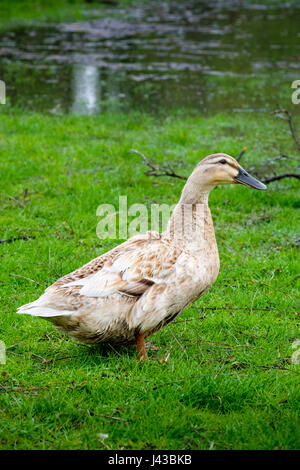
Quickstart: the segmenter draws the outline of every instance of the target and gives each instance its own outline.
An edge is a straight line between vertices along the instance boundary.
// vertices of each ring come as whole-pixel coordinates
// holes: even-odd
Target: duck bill
[[[238,183],[260,190],[266,190],[267,186],[255,178],[250,175],[247,171],[240,167],[238,175],[235,177],[235,181]]]

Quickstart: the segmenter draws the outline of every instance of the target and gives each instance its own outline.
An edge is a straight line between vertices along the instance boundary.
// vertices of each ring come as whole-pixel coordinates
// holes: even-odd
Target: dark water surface
[[[249,5],[245,1],[225,2],[191,1],[156,1],[143,4],[125,11],[122,7],[109,8],[106,15],[89,21],[54,24],[41,24],[28,28],[19,28],[0,33],[0,78],[6,82],[8,100],[13,104],[20,104],[30,109],[49,111],[62,111],[91,114],[106,109],[143,109],[147,111],[164,112],[174,107],[188,107],[207,112],[221,110],[263,110],[273,108],[276,102],[291,96],[291,82],[300,78],[300,7]]]

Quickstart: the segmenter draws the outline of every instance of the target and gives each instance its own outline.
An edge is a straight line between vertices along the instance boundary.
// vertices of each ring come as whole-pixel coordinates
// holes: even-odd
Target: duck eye
[[[226,164],[228,162],[224,159],[223,159],[218,162],[218,163],[222,164]]]

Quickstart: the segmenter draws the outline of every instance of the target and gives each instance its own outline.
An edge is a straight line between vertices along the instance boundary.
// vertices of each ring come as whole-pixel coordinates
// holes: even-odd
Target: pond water
[[[93,20],[58,24],[38,24],[29,28],[18,28],[0,33],[0,79],[5,80],[9,102],[31,109],[56,112],[60,110],[68,112],[92,114],[107,109],[142,109],[146,111],[163,112],[172,108],[187,107],[206,112],[225,110],[245,111],[250,110],[267,110],[274,107],[277,102],[291,95],[291,82],[300,78],[299,62],[300,54],[299,6],[281,6],[276,8],[259,5],[250,5],[245,1],[221,2],[195,1],[158,1],[142,3],[125,11],[122,7],[109,8],[105,15],[95,12]]]

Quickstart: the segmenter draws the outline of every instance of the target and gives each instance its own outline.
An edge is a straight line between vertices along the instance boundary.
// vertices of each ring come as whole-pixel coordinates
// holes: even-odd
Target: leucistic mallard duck
[[[35,301],[20,307],[18,313],[28,314],[49,320],[57,327],[85,344],[107,343],[128,345],[136,342],[139,360],[147,357],[144,339],[170,322],[190,304],[205,293],[215,283],[219,270],[219,257],[208,200],[209,193],[215,187],[222,184],[239,183],[260,190],[267,189],[265,185],[248,174],[232,156],[220,153],[208,156],[199,162],[184,186],[180,199],[173,212],[165,232],[161,233],[150,231],[145,234],[135,236],[108,252],[101,255],[73,272],[62,277],[44,291],[41,297]]]

